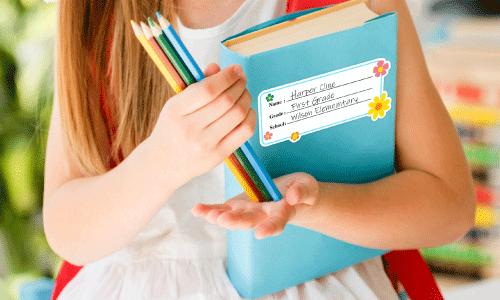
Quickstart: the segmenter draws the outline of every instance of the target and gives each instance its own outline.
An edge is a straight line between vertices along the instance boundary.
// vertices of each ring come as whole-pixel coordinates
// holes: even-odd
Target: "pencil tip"
[[[143,34],[142,30],[138,24],[132,20],[131,21],[131,22],[135,35],[138,37]]]
[[[168,28],[169,24],[170,25],[169,21],[165,18],[158,12],[157,13],[157,17],[161,28],[163,29]]]
[[[153,36],[150,30],[150,29],[146,23],[142,22],[140,23],[145,36],[146,36],[146,40],[147,38],[148,40]]]
[[[157,37],[161,35],[162,35],[162,30],[160,28],[153,20],[149,19],[148,21],[150,22],[150,26],[153,36]]]
[[[154,21],[149,17],[148,18],[148,22],[150,25],[150,26],[154,27],[155,25]]]

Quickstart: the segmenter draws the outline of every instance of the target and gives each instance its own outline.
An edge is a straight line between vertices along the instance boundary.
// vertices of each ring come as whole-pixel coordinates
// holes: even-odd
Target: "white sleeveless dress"
[[[242,299],[229,281],[226,271],[226,243],[225,230],[217,225],[206,222],[204,218],[191,216],[190,210],[196,203],[217,204],[225,202],[224,187],[224,170],[223,163],[207,173],[197,177],[178,189],[165,203],[140,234],[122,249],[107,257],[84,266],[62,291],[57,300],[102,299],[110,300],[119,299],[160,299],[205,300]],[[381,258],[377,257],[362,263],[279,292],[260,299],[320,300],[325,299],[372,299],[397,300],[398,298],[383,269]],[[247,0],[230,18],[220,25],[206,29],[188,29],[178,20],[179,35],[203,71],[210,62],[219,63],[220,56],[219,43],[224,39],[257,24],[285,14],[286,0]]]

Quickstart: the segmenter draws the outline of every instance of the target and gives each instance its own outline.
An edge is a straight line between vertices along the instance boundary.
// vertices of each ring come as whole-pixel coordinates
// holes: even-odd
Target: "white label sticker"
[[[277,87],[262,91],[258,97],[258,107],[260,119],[259,126],[260,142],[262,146],[267,146],[287,140],[297,142],[301,136],[363,117],[371,117],[373,121],[384,117],[386,112],[390,109],[391,100],[383,89],[383,79],[390,69],[390,63],[382,58],[366,62]]]

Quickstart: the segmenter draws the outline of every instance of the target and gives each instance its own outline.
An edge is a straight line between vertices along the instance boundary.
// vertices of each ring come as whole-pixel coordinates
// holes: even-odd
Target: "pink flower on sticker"
[[[266,140],[270,140],[271,139],[273,134],[268,131],[268,133],[267,131],[265,135],[264,136],[265,141]]]
[[[390,63],[383,60],[380,60],[377,64],[377,65],[378,66],[374,67],[373,72],[375,75],[375,77],[385,76],[387,73],[387,71],[390,67]]]

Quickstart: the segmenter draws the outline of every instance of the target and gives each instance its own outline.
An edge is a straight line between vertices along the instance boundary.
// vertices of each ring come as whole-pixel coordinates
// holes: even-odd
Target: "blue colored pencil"
[[[204,77],[203,73],[194,60],[169,22],[158,12],[156,14],[161,27],[164,33],[174,48],[181,57],[184,62],[193,76],[194,76],[197,82],[201,81]]]
[[[281,194],[275,185],[268,173],[263,166],[248,142],[245,142],[240,148],[243,152],[254,169],[257,173],[259,177],[274,201],[278,201],[282,199],[282,195]]]

